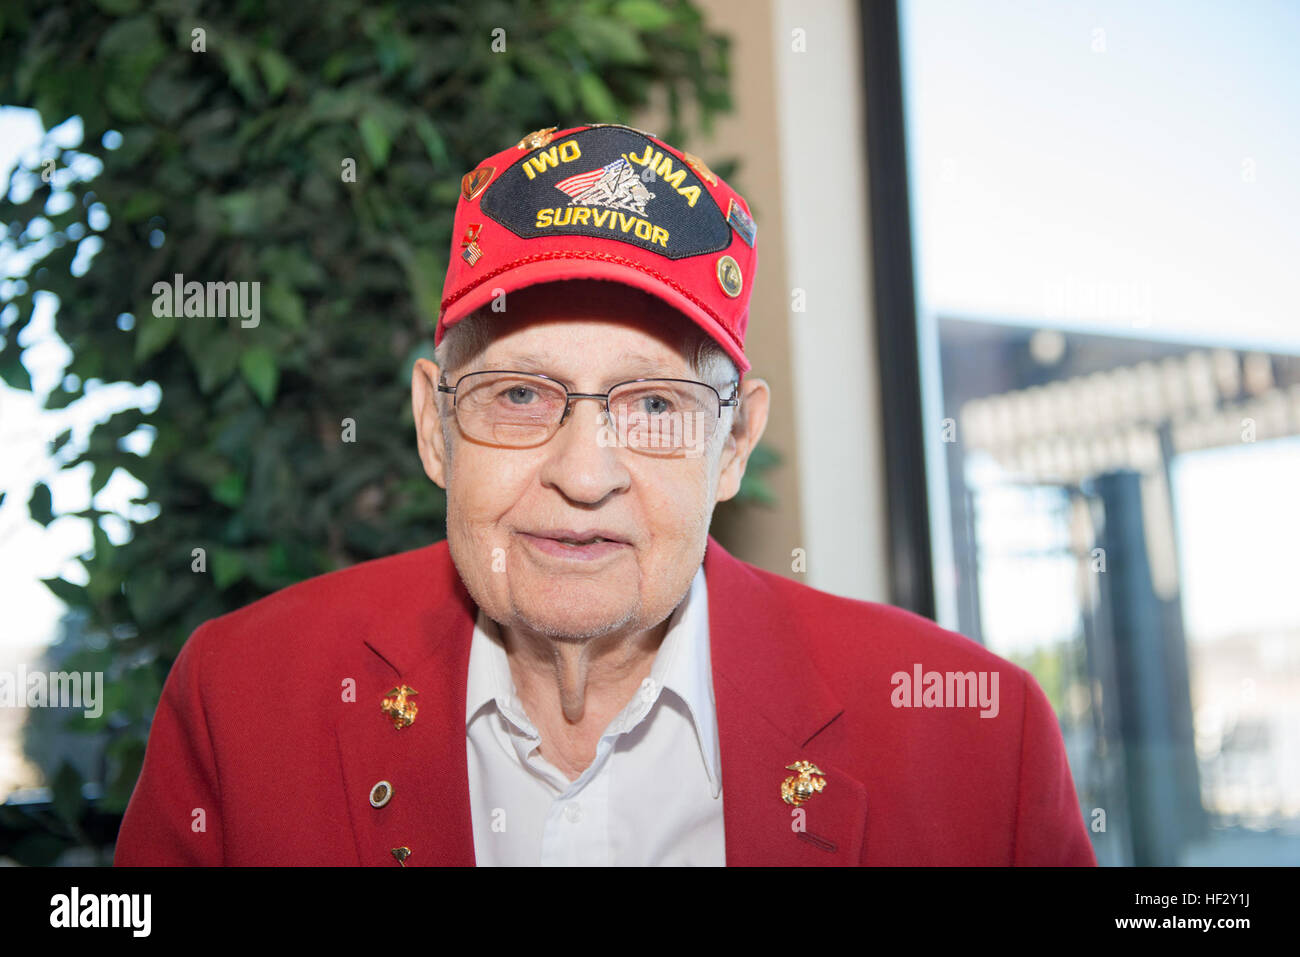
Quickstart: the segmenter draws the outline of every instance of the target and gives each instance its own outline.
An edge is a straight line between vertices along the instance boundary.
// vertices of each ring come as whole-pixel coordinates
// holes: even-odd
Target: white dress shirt
[[[476,863],[480,866],[725,865],[725,852],[719,746],[710,662],[707,588],[701,566],[684,601],[670,616],[668,629],[643,686],[601,735],[593,763],[573,782],[539,753],[540,737],[518,698],[497,625],[480,610],[473,636],[468,673],[466,714],[468,771]]]

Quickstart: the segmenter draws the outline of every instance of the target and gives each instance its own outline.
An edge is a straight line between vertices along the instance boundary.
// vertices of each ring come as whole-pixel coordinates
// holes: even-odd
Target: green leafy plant
[[[442,536],[445,502],[415,456],[408,392],[412,362],[430,354],[459,180],[482,157],[536,128],[582,122],[631,122],[637,110],[661,94],[671,122],[663,136],[684,143],[687,103],[703,128],[727,108],[728,45],[686,0],[572,0],[397,3],[332,0],[312,4],[202,3],[195,0],[100,0],[94,3],[8,5],[0,16],[0,103],[36,109],[48,131],[76,116],[83,130],[79,146],[43,145],[52,163],[13,171],[2,205],[11,252],[32,266],[0,286],[0,375],[13,388],[32,389],[20,340],[43,293],[58,297],[54,330],[72,352],[65,382],[43,398],[47,410],[85,401],[99,383],[153,384],[158,400],[112,414],[81,443],[61,434],[52,450],[63,469],[89,468],[93,495],[120,469],[143,483],[148,493],[124,516],[95,505],[75,514],[92,523],[94,546],[83,558],[88,583],[46,582],[75,614],[62,643],[63,666],[106,672],[105,714],[77,725],[110,734],[100,810],[122,811],[135,781],[162,682],[180,646],[197,625],[297,581],[351,563],[428,544]],[[261,322],[250,328],[233,319],[168,319],[153,315],[154,285],[180,275],[190,282],[261,282]],[[80,775],[57,770],[58,840],[76,841]],[[38,483],[28,505],[32,518],[45,525],[55,518],[49,487]],[[754,473],[741,498],[763,500],[762,477]]]

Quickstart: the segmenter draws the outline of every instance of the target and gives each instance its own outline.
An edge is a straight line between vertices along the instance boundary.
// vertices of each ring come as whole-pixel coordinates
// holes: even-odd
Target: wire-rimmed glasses
[[[544,375],[506,370],[485,370],[462,375],[453,387],[440,380],[437,390],[451,394],[457,422],[464,436],[479,443],[514,449],[531,448],[547,442],[566,421],[573,399],[601,399],[605,406],[605,420],[595,440],[601,445],[631,448],[647,454],[674,456],[701,455],[719,426],[722,407],[738,405],[738,383],[732,383],[732,395],[724,399],[716,388],[700,381],[668,378],[644,378],[617,383],[605,394],[571,392],[554,379]]]

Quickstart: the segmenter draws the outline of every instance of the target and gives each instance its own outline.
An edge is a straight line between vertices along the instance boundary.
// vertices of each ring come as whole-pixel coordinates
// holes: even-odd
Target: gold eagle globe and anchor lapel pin
[[[386,716],[390,717],[398,731],[414,723],[419,707],[409,699],[419,694],[415,689],[403,684],[394,688],[382,699],[381,710]]]
[[[784,802],[795,807],[800,807],[813,796],[826,788],[827,782],[823,772],[814,764],[806,760],[799,760],[785,768],[794,771],[798,776],[787,777],[781,784],[781,796]]]

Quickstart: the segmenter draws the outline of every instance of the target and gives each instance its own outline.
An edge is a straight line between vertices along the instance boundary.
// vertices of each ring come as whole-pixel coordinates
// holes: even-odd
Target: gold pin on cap
[[[697,156],[683,149],[682,154],[688,164],[694,169],[697,174],[711,186],[716,186],[718,181],[716,176],[706,164]]]
[[[419,707],[407,699],[418,694],[414,689],[403,684],[402,686],[392,689],[382,702],[381,707],[384,714],[392,718],[395,728],[400,730],[411,725],[414,721]]]
[[[551,142],[554,132],[558,128],[553,126],[548,128],[541,129],[528,134],[517,143],[517,148],[521,150],[534,150],[545,146]]]
[[[495,171],[495,166],[481,166],[463,176],[461,186],[463,198],[467,201],[472,201],[480,194],[490,181]]]
[[[412,853],[410,847],[402,846],[391,850],[392,854],[402,867],[405,867],[405,862]]]
[[[826,779],[821,776],[823,773],[817,766],[806,760],[800,760],[786,767],[786,769],[796,771],[799,776],[786,778],[781,784],[781,796],[786,803],[798,807],[816,793],[822,791],[827,785]]]
[[[742,294],[743,280],[740,268],[735,259],[729,255],[723,255],[717,260],[716,269],[717,279],[723,291],[728,297],[735,298]]]

